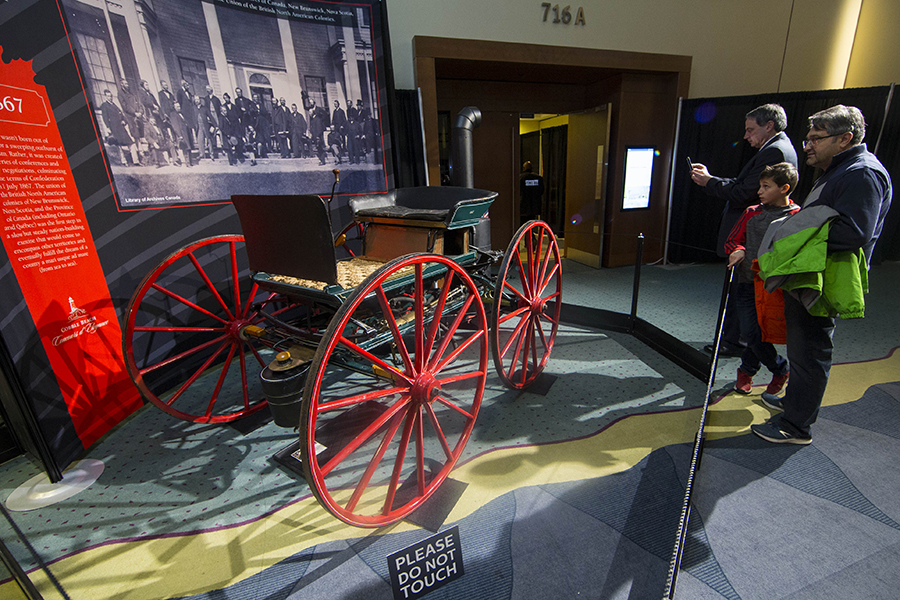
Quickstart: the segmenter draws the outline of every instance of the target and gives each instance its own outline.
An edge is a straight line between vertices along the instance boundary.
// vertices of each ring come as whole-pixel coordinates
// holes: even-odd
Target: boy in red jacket
[[[790,201],[790,193],[797,186],[798,176],[796,168],[789,163],[784,162],[766,167],[761,173],[758,194],[761,204],[747,208],[732,230],[725,245],[725,249],[729,254],[728,267],[737,266],[738,281],[734,288],[736,309],[739,321],[741,337],[748,342],[742,354],[734,389],[737,393],[750,394],[752,387],[752,378],[764,364],[774,376],[766,389],[767,394],[776,395],[782,390],[789,376],[789,367],[786,359],[782,357],[772,343],[763,340],[758,320],[752,265],[758,254],[760,244],[768,226],[773,221],[797,212],[801,208]]]

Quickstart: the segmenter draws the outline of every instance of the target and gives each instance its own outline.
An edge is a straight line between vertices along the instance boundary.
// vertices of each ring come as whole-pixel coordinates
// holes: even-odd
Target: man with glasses
[[[796,218],[812,207],[827,207],[838,213],[829,224],[827,232],[827,255],[842,251],[863,252],[867,267],[891,203],[892,185],[886,169],[862,142],[865,135],[865,121],[859,108],[838,105],[814,114],[809,119],[810,129],[803,143],[807,164],[824,171],[802,204]],[[763,401],[770,408],[783,411],[762,424],[752,426],[751,430],[761,438],[774,443],[807,444],[811,442],[810,427],[816,420],[826,387],[832,362],[835,319],[830,316],[814,316],[791,292],[784,292],[787,350],[792,376],[785,395],[781,398],[764,394]]]
[[[725,200],[726,204],[719,228],[716,251],[720,257],[726,257],[725,244],[732,229],[746,208],[758,203],[759,177],[765,167],[786,161],[796,168],[798,164],[797,154],[790,140],[784,131],[787,127],[787,118],[784,109],[779,104],[765,104],[754,109],[745,115],[745,138],[751,146],[760,150],[742,169],[736,178],[723,178],[711,176],[706,166],[700,163],[692,163],[691,179],[697,184],[703,187],[707,194]],[[733,292],[727,305],[722,334],[722,356],[740,356],[743,350],[739,338],[739,326]],[[713,346],[707,346],[706,350],[711,353]]]

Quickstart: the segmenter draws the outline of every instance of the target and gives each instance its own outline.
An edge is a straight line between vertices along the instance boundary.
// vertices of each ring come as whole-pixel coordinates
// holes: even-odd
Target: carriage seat
[[[356,220],[364,222],[437,228],[456,229],[477,225],[480,219],[487,211],[497,193],[473,188],[427,186],[423,187],[399,188],[386,193],[362,196],[350,199],[349,204]]]
[[[334,286],[338,280],[334,242],[329,208],[326,200],[314,195],[233,195],[231,199],[238,214],[244,236],[250,271],[284,275],[301,279],[325,282]]]

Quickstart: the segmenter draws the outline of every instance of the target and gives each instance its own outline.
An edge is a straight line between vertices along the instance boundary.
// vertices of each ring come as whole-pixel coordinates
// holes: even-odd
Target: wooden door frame
[[[688,56],[580,48],[423,36],[413,36],[413,53],[417,86],[421,91],[426,153],[430,183],[438,186],[440,181],[438,141],[437,94],[436,84],[437,78],[436,60],[484,61],[514,64],[583,67],[632,73],[677,74],[677,97],[686,97],[689,89],[690,72],[692,59]],[[569,83],[584,83],[574,79]]]

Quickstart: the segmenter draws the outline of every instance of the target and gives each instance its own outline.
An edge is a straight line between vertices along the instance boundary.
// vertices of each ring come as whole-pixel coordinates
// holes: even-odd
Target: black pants
[[[790,364],[791,378],[783,400],[784,412],[778,416],[786,428],[809,436],[811,423],[815,423],[827,384],[833,359],[833,337],[835,322],[833,318],[812,316],[798,300],[786,292],[784,296],[788,359]]]

